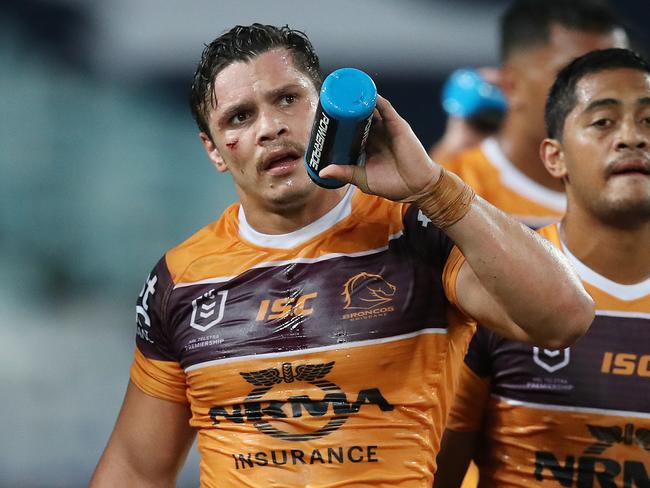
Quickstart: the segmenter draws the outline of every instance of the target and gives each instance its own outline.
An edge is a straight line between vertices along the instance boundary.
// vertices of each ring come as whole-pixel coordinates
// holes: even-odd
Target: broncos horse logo
[[[343,294],[345,301],[344,309],[372,309],[391,301],[396,290],[396,286],[388,283],[381,275],[361,272],[347,280],[343,287]]]

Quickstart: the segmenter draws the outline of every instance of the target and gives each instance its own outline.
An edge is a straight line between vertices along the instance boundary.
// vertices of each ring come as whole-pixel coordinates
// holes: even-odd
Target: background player
[[[587,334],[574,346],[561,350],[538,348],[504,339],[480,327],[471,344],[439,458],[439,473],[435,487],[458,487],[474,447],[481,474],[480,487],[562,486],[650,486],[650,351],[650,142],[650,65],[629,50],[612,49],[588,53],[561,71],[548,97],[546,116],[549,138],[542,143],[540,154],[549,173],[565,185],[568,202],[567,213],[560,223],[539,231],[569,256],[597,305],[596,319]]]
[[[586,0],[518,0],[511,4],[502,17],[500,29],[501,58],[500,85],[507,98],[508,109],[500,129],[495,136],[485,139],[479,146],[467,149],[448,161],[443,161],[446,167],[460,176],[475,189],[478,194],[499,208],[520,219],[529,226],[536,227],[558,220],[564,211],[565,201],[562,184],[547,173],[539,158],[538,147],[545,135],[543,114],[545,98],[557,72],[575,57],[595,49],[615,47],[627,47],[627,37],[616,17],[603,3]]]
[[[490,67],[483,67],[475,70],[465,68],[456,70],[451,73],[443,85],[441,97],[442,106],[447,115],[445,129],[442,137],[432,145],[429,151],[430,157],[435,161],[442,162],[450,160],[466,149],[475,146],[487,137],[497,132],[503,120],[507,107],[504,95],[499,88],[500,80],[500,73],[498,68]]]
[[[435,455],[462,359],[477,318],[507,336],[558,348],[582,334],[593,318],[592,303],[563,257],[528,229],[474,195],[468,186],[432,162],[406,122],[380,96],[365,167],[327,167],[320,175],[355,183],[333,191],[315,186],[306,174],[303,158],[321,81],[317,58],[303,33],[256,24],[233,28],[206,47],[193,81],[192,106],[206,153],[219,171],[230,172],[241,201],[227,209],[222,217],[164,255],[148,278],[138,300],[137,350],[123,407],[90,486],[171,486],[197,428],[202,486],[311,486],[391,483],[403,486],[428,486],[435,471]],[[574,322],[556,327],[562,316],[571,316]]]
[[[558,71],[574,58],[591,50],[612,47],[627,47],[627,36],[618,19],[605,3],[586,0],[514,0],[502,14],[500,26],[500,53],[502,65],[498,73],[488,72],[490,80],[500,86],[507,98],[508,108],[498,130],[487,138],[461,118],[449,118],[444,136],[430,150],[430,154],[470,184],[480,196],[534,228],[556,221],[563,213],[566,203],[563,186],[546,172],[539,158],[538,147],[545,135],[543,108],[548,90]],[[476,485],[476,469],[473,465],[465,486],[470,487]],[[481,141],[479,145],[469,144],[473,141]]]

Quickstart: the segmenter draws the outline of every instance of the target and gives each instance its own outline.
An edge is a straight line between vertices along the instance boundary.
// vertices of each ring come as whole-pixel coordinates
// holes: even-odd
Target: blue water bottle
[[[498,87],[486,81],[475,69],[458,69],[451,74],[445,83],[442,90],[442,107],[449,115],[463,118],[479,127],[494,128],[500,123],[507,109],[507,103],[504,95]]]
[[[373,80],[363,71],[353,68],[343,68],[335,71],[326,77],[321,88],[318,104],[309,142],[305,154],[305,164],[310,178],[320,186],[331,189],[343,187],[344,183],[334,179],[325,179],[318,176],[320,170],[332,163],[341,164],[363,164],[365,160],[365,146],[369,132],[373,113],[376,104],[377,90]]]

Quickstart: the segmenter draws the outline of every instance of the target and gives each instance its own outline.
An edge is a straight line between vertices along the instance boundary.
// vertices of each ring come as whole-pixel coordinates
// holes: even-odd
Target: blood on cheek
[[[236,139],[230,142],[226,143],[226,146],[231,150],[237,149],[236,148],[239,141]]]

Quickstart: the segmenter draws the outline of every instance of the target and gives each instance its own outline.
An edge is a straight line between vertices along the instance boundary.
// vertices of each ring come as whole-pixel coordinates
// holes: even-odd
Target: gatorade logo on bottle
[[[364,151],[372,120],[372,115],[376,104],[377,90],[373,81],[365,72],[352,68],[342,68],[331,73],[325,80],[321,89],[319,100],[308,146],[305,155],[305,162],[309,176],[317,184],[326,188],[340,188],[345,184],[334,179],[323,179],[318,176],[320,170],[332,163],[341,164],[363,164],[365,157]]]

